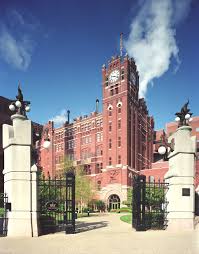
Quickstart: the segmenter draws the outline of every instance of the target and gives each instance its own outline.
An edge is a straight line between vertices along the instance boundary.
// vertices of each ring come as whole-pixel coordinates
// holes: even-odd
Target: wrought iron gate
[[[75,233],[75,176],[73,172],[68,172],[66,175],[66,232],[67,234],[71,234]]]
[[[46,180],[44,177],[38,181],[38,190],[39,212],[40,234],[54,233],[58,231],[64,231],[64,229],[66,233],[75,233],[75,176],[73,172],[67,172],[65,179],[57,178],[51,179],[50,176]]]
[[[0,193],[0,237],[2,236],[6,236],[7,234],[7,226],[8,222],[7,215],[7,210],[8,198],[6,194],[4,193]]]
[[[167,225],[167,213],[166,209],[167,207],[167,203],[165,199],[165,195],[169,185],[164,182],[160,182],[150,181],[146,182],[146,176],[142,175],[136,175],[133,179],[133,186],[132,203],[133,207],[132,212],[132,226],[138,231],[144,231],[150,229],[165,229]]]

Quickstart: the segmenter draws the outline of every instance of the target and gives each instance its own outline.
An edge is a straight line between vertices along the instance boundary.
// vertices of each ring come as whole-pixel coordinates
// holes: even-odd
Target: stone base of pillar
[[[166,230],[172,232],[176,232],[185,231],[194,230],[194,219],[188,219],[182,218],[178,219],[174,218],[174,219],[169,218],[169,222],[167,227]]]
[[[34,237],[38,236],[37,217],[37,213],[35,212],[26,212],[18,211],[20,212],[12,211],[14,212],[9,212],[8,217],[8,227],[7,236],[10,237]]]

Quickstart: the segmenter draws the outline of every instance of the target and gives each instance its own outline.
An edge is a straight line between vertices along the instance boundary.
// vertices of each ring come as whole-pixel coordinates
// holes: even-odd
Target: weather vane
[[[188,100],[181,109],[181,112],[177,112],[175,115],[177,116],[175,120],[178,122],[179,122],[178,125],[178,127],[184,126],[188,126],[190,121],[192,121],[192,118],[191,117],[193,113],[190,112],[190,109],[188,109],[189,100]]]
[[[11,111],[16,113],[17,114],[22,115],[26,117],[27,117],[25,113],[30,111],[30,101],[24,101],[23,98],[23,94],[19,83],[18,88],[18,95],[16,97],[17,100],[15,100],[11,101],[11,106],[10,104],[9,108]]]

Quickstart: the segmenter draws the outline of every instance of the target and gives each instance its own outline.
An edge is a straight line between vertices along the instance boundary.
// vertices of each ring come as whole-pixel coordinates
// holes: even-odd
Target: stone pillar
[[[13,126],[3,124],[3,135],[4,161],[4,168],[3,172],[4,176],[4,189],[8,196],[8,200],[11,204],[11,211],[8,212],[8,236],[16,236],[29,237],[38,236],[37,217],[37,169],[36,165],[32,165],[32,158],[31,154],[32,148],[32,125],[30,120],[27,120],[27,118],[19,114],[14,114],[11,118],[13,121]]]
[[[196,143],[196,137],[191,137],[191,130],[192,130],[190,126],[181,126],[169,139],[169,141],[174,138],[175,145],[174,146],[174,151],[169,154],[169,169],[164,177],[167,183],[169,183],[169,188],[166,197],[168,204],[167,208],[168,214],[167,218],[168,220],[168,225],[167,230],[180,231],[186,230],[190,230],[194,229],[195,195],[194,181],[195,173],[195,165]]]

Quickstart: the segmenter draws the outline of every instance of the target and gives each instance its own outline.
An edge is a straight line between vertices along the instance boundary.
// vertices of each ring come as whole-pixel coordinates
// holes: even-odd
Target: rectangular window
[[[109,132],[113,131],[112,130],[112,122],[109,122]]]
[[[121,155],[118,155],[118,164],[121,164]]]
[[[121,129],[121,119],[119,119],[118,122],[118,129]]]
[[[106,77],[106,81],[105,82],[106,86],[108,86],[108,77]]]
[[[96,173],[99,173],[100,171],[100,164],[96,164]]]
[[[109,165],[112,165],[112,160],[110,156],[109,159]]]
[[[118,94],[118,87],[116,87],[115,90],[115,94]]]
[[[109,139],[109,149],[113,148],[112,147],[112,141],[113,140]]]
[[[118,137],[118,147],[121,147],[121,137]]]
[[[97,142],[100,142],[101,140],[101,134],[99,133],[95,134],[97,135]]]
[[[97,181],[97,190],[100,191],[101,189],[101,181]]]
[[[114,94],[114,92],[112,88],[110,91],[110,96],[113,96]]]
[[[58,164],[58,157],[56,155],[55,160],[55,164]]]

